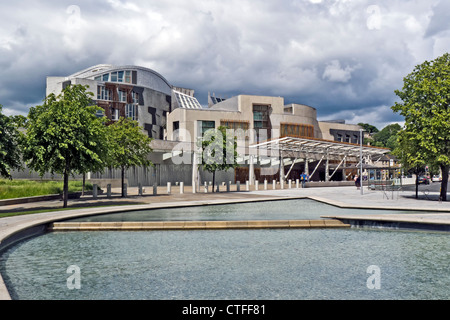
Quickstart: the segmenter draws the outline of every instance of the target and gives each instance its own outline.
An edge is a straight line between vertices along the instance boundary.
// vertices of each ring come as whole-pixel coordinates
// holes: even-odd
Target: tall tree
[[[439,165],[442,172],[442,181],[440,197],[443,201],[447,201],[447,192],[448,178],[450,166],[450,54],[447,53],[442,56],[432,61],[427,61],[415,67],[412,73],[404,78],[404,85],[402,90],[396,90],[395,92],[403,102],[397,102],[392,108],[394,112],[398,112],[405,118],[404,137],[410,139],[414,146],[413,151],[414,157],[423,159],[428,163]]]
[[[13,117],[9,117],[2,114],[2,105],[0,105],[0,176],[11,179],[11,170],[17,169],[21,169],[21,158],[19,144],[19,132]]]
[[[234,134],[224,126],[219,126],[218,129],[213,129],[206,131],[199,144],[200,144],[202,153],[201,162],[197,165],[201,168],[213,174],[213,193],[214,191],[216,171],[226,170],[237,167],[237,140]]]
[[[122,193],[122,197],[125,197],[124,188],[125,170],[133,166],[140,166],[147,167],[153,165],[151,161],[148,158],[149,154],[153,151],[150,145],[152,139],[145,134],[139,126],[137,121],[134,121],[127,118],[120,118],[119,121],[115,122],[108,126],[108,136],[109,154],[108,161],[110,167],[121,169]]]
[[[23,156],[29,168],[34,170],[42,176],[47,172],[60,174],[64,176],[63,198],[65,207],[67,208],[69,175],[86,172],[87,168],[93,171],[100,171],[104,166],[108,148],[107,147],[105,118],[96,117],[96,112],[100,109],[96,106],[92,106],[92,93],[86,91],[88,87],[80,85],[67,86],[60,95],[50,94],[45,100],[43,105],[31,108],[28,117],[27,129],[24,141]]]

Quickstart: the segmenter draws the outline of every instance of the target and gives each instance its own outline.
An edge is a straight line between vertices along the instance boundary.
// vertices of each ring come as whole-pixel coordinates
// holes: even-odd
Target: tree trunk
[[[124,190],[124,179],[125,173],[125,169],[122,165],[121,170],[121,196],[124,197],[125,197]]]
[[[440,166],[442,173],[442,177],[441,188],[440,197],[441,201],[447,201],[447,190],[448,184],[449,172],[450,166],[448,165],[442,165]]]
[[[82,189],[82,196],[84,196],[85,184],[85,176],[86,176],[84,172],[83,174]]]
[[[215,171],[213,171],[213,175],[212,188],[213,194],[215,191]]]
[[[67,168],[66,169],[64,173],[64,177],[63,194],[63,207],[66,208],[67,208],[68,196],[68,186],[69,174]]]

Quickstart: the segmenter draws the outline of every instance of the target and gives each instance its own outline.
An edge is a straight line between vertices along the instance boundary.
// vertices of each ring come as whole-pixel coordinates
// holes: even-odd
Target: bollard
[[[268,188],[268,183],[266,179],[264,181],[264,190],[267,190]]]
[[[226,191],[229,192],[230,192],[230,187],[231,181],[228,181],[226,187]]]
[[[259,182],[257,179],[255,182],[255,190],[258,191],[259,189]]]
[[[111,198],[111,192],[112,194],[111,190],[111,186],[112,188],[111,184],[108,184],[107,187],[107,198]]]
[[[143,190],[142,185],[140,182],[138,185],[138,195],[141,196],[143,195]]]
[[[216,193],[217,192],[221,191],[220,190],[219,187],[219,183],[217,183]]]
[[[96,199],[97,199],[98,190],[97,185],[98,184],[94,184],[93,187],[93,198]]]
[[[184,182],[180,182],[180,194],[184,194]]]
[[[296,179],[296,187],[298,190],[299,186],[299,179]]]
[[[237,180],[236,185],[237,192],[240,192],[240,181],[238,181]]]
[[[280,182],[280,188],[283,189],[284,189],[284,180],[283,178]]]
[[[208,185],[206,181],[204,183],[204,193],[208,193]]]
[[[276,180],[273,180],[273,190],[277,189],[276,188]]]
[[[292,181],[293,180],[289,179],[288,184],[288,188],[291,189],[292,187]]]
[[[171,182],[167,182],[167,194],[171,194]]]
[[[246,191],[249,191],[249,182],[247,179],[246,184]]]
[[[157,185],[155,182],[153,185],[153,195],[157,195]]]

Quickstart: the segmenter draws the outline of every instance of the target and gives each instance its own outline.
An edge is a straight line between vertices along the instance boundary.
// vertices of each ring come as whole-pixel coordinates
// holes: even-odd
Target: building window
[[[117,72],[112,72],[111,75],[111,82],[117,82]]]
[[[179,141],[179,121],[175,121],[174,123],[173,121],[173,137],[172,137],[174,141]]]
[[[215,121],[199,121],[199,126],[200,124],[199,130],[202,138],[204,136],[205,132],[211,129],[215,129]]]
[[[134,104],[126,104],[125,111],[125,115],[126,117],[131,119],[132,120],[137,120],[136,107]]]
[[[102,81],[106,82],[109,81],[109,72],[108,74],[104,74],[102,77]]]
[[[285,136],[301,138],[303,137],[312,138],[314,137],[314,127],[311,125],[300,124],[290,123],[281,123],[280,126],[280,131],[281,137],[287,137]]]
[[[350,143],[351,142],[350,137],[350,135],[346,134],[345,142]]]
[[[127,102],[127,93],[125,91],[119,90],[118,93],[119,98],[119,102]]]
[[[124,71],[119,71],[118,73],[118,77],[117,81],[119,82],[123,82],[124,78]]]
[[[139,93],[133,92],[132,93],[132,97],[133,103],[138,104],[139,104]]]
[[[270,111],[271,107],[268,105],[253,105],[253,126],[256,132],[256,138],[255,136],[256,141],[270,139],[271,135]]]
[[[108,89],[104,86],[98,86],[97,89],[97,99],[100,100],[111,100],[111,93],[109,89]]]
[[[249,129],[249,122],[247,121],[226,120],[225,120],[221,120],[220,125],[228,128],[229,129],[236,130],[241,129],[245,131]]]
[[[132,80],[131,71],[125,71],[125,81],[123,82],[128,83],[132,83]]]
[[[114,121],[118,121],[119,119],[119,110],[114,108],[111,108],[111,112],[112,120]]]

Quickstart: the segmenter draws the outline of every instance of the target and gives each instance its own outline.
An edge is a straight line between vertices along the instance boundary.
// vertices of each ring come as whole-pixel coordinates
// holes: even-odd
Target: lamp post
[[[363,179],[362,175],[363,171],[363,154],[362,150],[363,142],[363,129],[360,129],[360,191],[362,196],[363,194]]]

